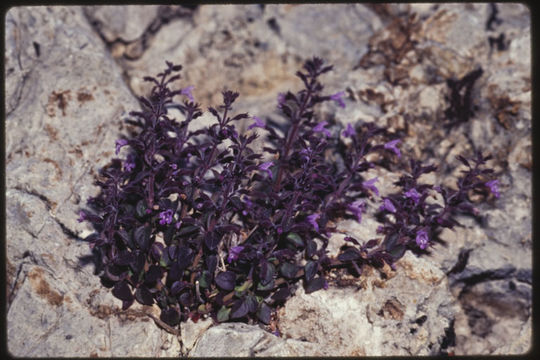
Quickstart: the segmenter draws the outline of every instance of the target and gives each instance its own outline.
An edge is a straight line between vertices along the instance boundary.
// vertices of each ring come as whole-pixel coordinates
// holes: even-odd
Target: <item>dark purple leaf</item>
[[[313,257],[315,254],[317,250],[317,245],[315,241],[310,239],[306,241],[306,255],[308,259]]]
[[[365,249],[369,249],[374,247],[378,245],[378,240],[376,239],[372,239],[368,241],[364,246]]]
[[[177,253],[177,261],[179,265],[180,269],[184,270],[185,269],[190,265],[193,260],[193,250],[190,248],[186,246],[182,246],[178,248]]]
[[[150,285],[155,283],[162,278],[163,272],[161,268],[161,267],[155,265],[151,265],[147,273],[146,272],[144,283]]]
[[[176,296],[177,295],[185,288],[187,287],[189,283],[182,281],[176,281],[172,284],[171,289],[171,291],[172,295]]]
[[[258,305],[258,303],[254,295],[247,295],[244,301],[245,301],[248,308],[248,312],[251,313],[255,313],[257,309]]]
[[[109,279],[116,282],[122,280],[127,272],[125,269],[119,266],[113,265],[112,264],[105,267],[105,276]]]
[[[152,246],[151,249],[151,255],[153,260],[158,262],[161,258],[163,251],[164,247],[162,243],[155,242]]]
[[[352,237],[348,236],[343,239],[347,242],[350,242],[356,245],[360,245],[358,241]]]
[[[260,321],[265,324],[269,324],[271,320],[271,309],[267,304],[263,303],[262,303],[257,313],[257,316]]]
[[[313,279],[316,274],[318,270],[318,266],[319,266],[318,262],[314,261],[308,261],[304,267],[305,279],[308,283]]]
[[[180,266],[178,262],[174,262],[172,263],[171,264],[170,269],[168,273],[167,280],[168,283],[180,280],[181,279],[183,274],[183,270],[181,266]]]
[[[130,288],[127,282],[128,281],[123,280],[117,283],[116,283],[112,291],[112,294],[116,297],[121,300],[130,301],[133,299],[133,296]]]
[[[161,320],[167,324],[171,326],[177,326],[180,320],[180,315],[176,309],[169,307],[169,308],[162,310],[160,317]]]
[[[135,297],[138,302],[144,305],[152,305],[154,301],[153,299],[153,295],[150,293],[146,287],[139,287],[135,292]]]
[[[220,288],[224,290],[229,291],[233,290],[235,286],[236,275],[234,272],[230,271],[226,271],[218,274],[215,279],[216,283]]]
[[[271,280],[272,282],[275,272],[275,266],[271,263],[267,261],[263,261],[261,265],[260,271],[260,275],[261,285],[267,285]]]
[[[214,274],[217,264],[217,256],[215,255],[211,255],[207,257],[205,263],[206,263],[206,267],[210,273]]]
[[[355,248],[350,247],[346,249],[342,252],[342,253],[338,255],[338,260],[342,261],[343,262],[353,261],[359,259],[361,256],[359,251]]]
[[[123,300],[122,303],[122,309],[123,311],[126,310],[133,304],[134,300],[133,298],[130,300]]]
[[[393,233],[385,238],[384,242],[385,248],[388,251],[392,250],[398,243],[399,238],[399,234],[397,233]]]
[[[205,243],[206,246],[211,250],[215,250],[221,240],[221,238],[215,233],[207,233],[204,239]]]
[[[191,292],[187,291],[185,292],[184,292],[179,296],[179,300],[180,304],[186,307],[190,307],[192,305],[193,301],[193,296]]]
[[[235,301],[232,307],[230,315],[231,319],[236,319],[241,318],[247,315],[249,311],[249,305],[250,304],[246,303],[245,299],[240,299],[236,301]]]
[[[313,292],[319,290],[325,286],[326,280],[322,277],[317,277],[312,280],[306,284],[305,289],[305,293],[308,294]]]
[[[148,226],[144,226],[144,225],[135,229],[133,237],[134,237],[134,241],[138,246],[140,248],[144,251],[148,250],[148,249],[150,245],[150,240],[151,228]]]
[[[282,302],[284,301],[289,297],[290,293],[289,289],[286,287],[280,289],[273,294],[271,298],[275,301],[278,302]]]
[[[119,252],[114,262],[115,262],[116,265],[125,266],[135,261],[136,258],[134,253],[133,253],[128,250],[124,250],[120,252]]]

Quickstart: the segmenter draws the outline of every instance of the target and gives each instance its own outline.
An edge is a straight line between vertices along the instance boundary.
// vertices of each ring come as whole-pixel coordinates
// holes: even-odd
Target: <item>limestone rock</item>
[[[8,349],[13,356],[75,357],[80,356],[141,356],[178,355],[179,343],[171,334],[165,333],[140,311],[120,312],[118,301],[102,286],[89,265],[82,264],[81,260],[92,255],[86,243],[80,241],[88,227],[77,222],[78,210],[96,190],[92,180],[100,167],[108,163],[114,152],[114,143],[122,127],[122,114],[138,106],[123,81],[120,70],[109,55],[100,39],[92,30],[79,7],[13,7],[6,15],[6,226],[8,275],[7,340]],[[87,302],[102,294],[97,303]]]

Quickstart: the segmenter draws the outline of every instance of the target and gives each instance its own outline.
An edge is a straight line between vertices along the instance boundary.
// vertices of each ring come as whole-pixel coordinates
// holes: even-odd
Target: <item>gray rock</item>
[[[152,5],[150,6],[87,6],[83,8],[85,15],[94,27],[104,38],[107,42],[111,43],[120,40],[127,43],[131,42],[142,36],[158,15],[159,6]]]
[[[87,244],[80,241],[88,227],[77,222],[78,210],[97,189],[92,180],[100,167],[107,163],[114,152],[114,143],[122,127],[121,114],[138,106],[122,79],[121,72],[107,52],[101,40],[92,30],[79,7],[14,7],[6,14],[6,102],[6,227],[8,278],[7,338],[9,352],[15,356],[75,357],[80,356],[141,356],[178,355],[180,348],[176,338],[162,331],[140,310],[119,311],[119,304],[93,273],[91,265],[83,266],[79,260],[91,254]]]
[[[355,356],[416,355],[438,354],[445,337],[445,328],[449,328],[453,317],[453,307],[445,277],[435,264],[408,253],[398,262],[396,276],[387,280],[381,280],[378,273],[367,275],[352,287],[340,288],[336,289],[331,287],[325,291],[320,291],[307,295],[301,290],[285,304],[279,315],[279,327],[285,337],[317,344],[318,351],[325,355]]]
[[[301,287],[278,313],[278,327],[283,337],[279,338],[257,327],[244,324],[223,324],[211,328],[201,336],[189,356],[352,356],[417,355],[438,354],[445,337],[445,328],[450,328],[454,310],[444,274],[432,263],[408,253],[399,261],[396,277],[383,281],[377,272],[358,280],[349,279],[349,286],[337,288],[330,284],[329,289],[306,294]]]

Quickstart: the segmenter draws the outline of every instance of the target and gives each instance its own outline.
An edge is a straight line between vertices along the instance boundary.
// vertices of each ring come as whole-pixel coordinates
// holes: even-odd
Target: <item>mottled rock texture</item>
[[[6,250],[7,324],[8,351],[15,356],[43,357],[112,356],[281,356],[455,354],[515,354],[527,352],[531,346],[532,270],[531,30],[529,9],[521,4],[475,4],[265,5],[14,7],[5,16]],[[330,289],[306,295],[302,289],[277,313],[280,338],[254,325],[234,323],[213,326],[209,320],[183,324],[179,337],[163,331],[147,314],[154,310],[140,305],[125,311],[95,275],[87,244],[81,241],[93,229],[77,222],[78,210],[97,190],[93,183],[98,170],[114,156],[114,140],[131,130],[123,121],[129,111],[138,109],[137,96],[148,90],[141,77],[161,71],[165,59],[183,65],[183,86],[195,85],[194,96],[205,107],[218,104],[224,88],[240,91],[238,109],[260,117],[280,118],[275,114],[276,94],[301,86],[293,75],[305,59],[319,55],[335,65],[335,70],[324,78],[327,92],[346,91],[346,109],[320,108],[320,117],[341,123],[376,121],[402,136],[403,169],[409,156],[441,165],[434,181],[447,182],[460,171],[454,156],[479,149],[491,152],[501,184],[501,198],[478,203],[484,220],[461,219],[463,226],[444,233],[427,256],[406,255],[398,264],[396,275],[384,279],[378,271],[357,280],[329,273]],[[347,221],[340,228],[365,241],[373,235],[377,220],[367,215],[360,225]],[[372,174],[381,178],[381,193],[388,193],[399,174],[381,170]],[[337,252],[344,235],[336,233],[329,249]]]

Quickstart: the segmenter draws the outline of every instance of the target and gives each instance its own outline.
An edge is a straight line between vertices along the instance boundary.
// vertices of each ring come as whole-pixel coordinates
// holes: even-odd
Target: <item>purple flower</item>
[[[385,210],[395,214],[396,210],[396,209],[394,205],[389,198],[385,198],[383,203],[380,208],[380,210]]]
[[[190,101],[194,102],[194,100],[193,96],[191,92],[194,88],[194,86],[192,85],[187,87],[186,88],[181,90],[181,94],[186,95],[189,99]]]
[[[242,213],[245,217],[248,213],[248,211],[247,210],[252,208],[253,204],[251,200],[250,199],[246,197],[243,202],[244,202],[245,206],[245,208],[246,209],[242,210]]]
[[[498,189],[499,181],[500,180],[492,180],[485,183],[485,184],[489,189],[492,194],[497,198],[501,197],[500,196],[499,187]]]
[[[429,240],[428,233],[425,231],[427,230],[421,229],[423,230],[419,230],[416,235],[416,239],[415,239],[417,244],[422,250],[426,248],[428,246]]]
[[[269,177],[272,178],[272,173],[270,169],[269,169],[273,164],[273,162],[271,160],[270,162],[266,162],[259,165],[259,169],[267,172]]]
[[[417,192],[415,188],[413,188],[403,194],[408,198],[410,198],[415,202],[413,203],[418,204],[421,194]]]
[[[353,213],[357,219],[358,222],[360,223],[362,219],[362,213],[365,208],[365,202],[361,200],[357,200],[352,203],[353,204],[348,205],[347,209]]]
[[[124,171],[129,172],[131,172],[135,167],[135,163],[134,158],[131,154],[129,155],[128,155],[126,160],[124,162]]]
[[[120,151],[121,147],[125,146],[129,143],[128,142],[126,139],[119,139],[117,140],[116,141],[116,149],[115,154],[118,155]]]
[[[385,145],[384,143],[384,148],[393,151],[400,159],[401,155],[400,151],[396,146],[400,141],[401,140],[397,139],[386,143]]]
[[[343,100],[341,99],[345,94],[344,90],[330,96],[330,99],[336,102],[340,107],[345,108],[345,104]]]
[[[173,220],[173,214],[174,214],[172,209],[168,209],[159,213],[160,221],[158,222],[162,225],[169,224],[171,224]]]
[[[329,285],[326,279],[324,279],[323,289],[326,290],[328,289]]]
[[[308,160],[312,153],[312,149],[310,148],[305,148],[301,150],[299,154],[301,155],[303,160],[306,161]]]
[[[276,330],[272,332],[272,334],[278,337],[282,336],[281,335],[281,334],[277,328]]]
[[[80,223],[86,220],[87,218],[86,214],[83,210],[79,211],[79,218],[76,220]]]
[[[355,129],[354,128],[350,122],[349,124],[348,122],[347,127],[342,133],[343,136],[352,138],[356,133]]]
[[[329,123],[325,121],[323,121],[319,123],[313,128],[314,133],[315,132],[322,132],[328,137],[332,136],[331,135],[330,131],[324,127]]]
[[[265,128],[266,124],[258,117],[257,116],[253,116],[253,118],[255,121],[255,122],[251,124],[248,128],[248,130],[252,130],[250,129],[257,127],[261,128]]]
[[[317,232],[319,232],[319,227],[317,221],[320,217],[320,214],[312,214],[307,217],[308,222],[314,227]]]
[[[285,94],[283,93],[278,93],[277,99],[278,101],[278,108],[281,108],[282,104],[283,106],[286,100],[285,97]]]
[[[365,181],[362,184],[363,186],[373,192],[378,196],[379,196],[379,192],[377,188],[374,184],[374,183],[378,181],[378,178],[376,176],[375,178]]]
[[[244,248],[244,246],[234,246],[230,248],[227,260],[229,264],[230,263],[238,259],[239,255]]]
[[[175,224],[175,228],[178,229],[181,227],[182,223],[181,219],[180,221],[179,221]]]

